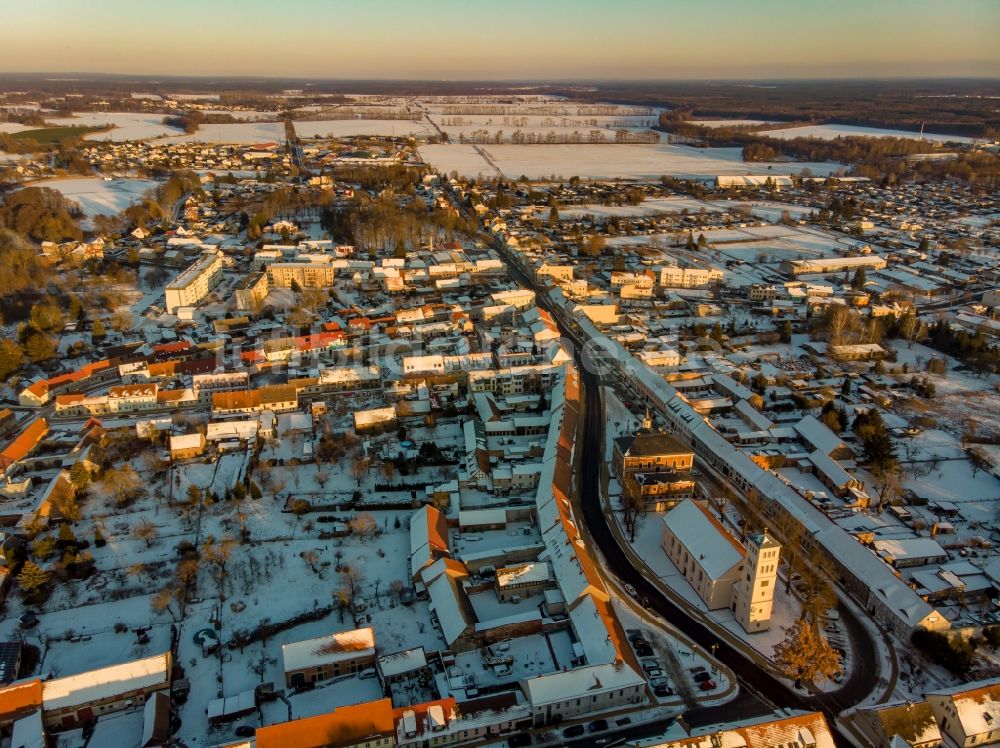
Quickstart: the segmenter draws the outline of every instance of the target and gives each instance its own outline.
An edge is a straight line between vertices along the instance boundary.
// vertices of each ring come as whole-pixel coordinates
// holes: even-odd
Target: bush
[[[973,653],[968,644],[960,640],[954,640],[946,634],[918,628],[911,637],[912,644],[921,651],[934,663],[944,667],[956,675],[962,675],[966,673],[973,663]]]
[[[1000,646],[1000,625],[995,624],[986,626],[983,629],[983,638],[988,645],[992,647]]]

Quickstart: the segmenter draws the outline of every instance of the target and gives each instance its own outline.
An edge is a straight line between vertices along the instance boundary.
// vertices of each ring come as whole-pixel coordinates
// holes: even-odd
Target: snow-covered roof
[[[171,657],[169,651],[154,656],[43,682],[43,705],[46,711],[74,707],[138,690],[161,686],[165,688],[169,683]]]
[[[342,661],[355,659],[368,655],[374,657],[375,651],[374,633],[371,627],[361,628],[283,645],[282,655],[285,674],[307,668],[331,664]]]
[[[694,500],[686,499],[669,511],[663,518],[664,527],[671,532],[703,569],[706,574],[713,580],[723,577],[742,561],[745,555],[745,550],[704,507]]]
[[[475,623],[475,616],[467,599],[459,599],[465,594],[448,574],[442,574],[432,581],[428,587],[431,608],[436,612],[438,621],[448,646],[450,646],[464,634],[471,623]]]
[[[643,687],[646,681],[630,667],[622,663],[617,666],[613,664],[602,664],[584,667],[523,680],[521,685],[534,709],[546,705],[637,686]]]
[[[993,732],[1000,728],[1000,677],[975,683],[968,683],[927,693],[927,699],[933,704],[937,697],[951,701],[965,736],[970,738]]]
[[[426,666],[427,660],[422,646],[411,649],[384,655],[378,659],[377,665],[383,676],[390,677],[417,670]]]
[[[879,539],[874,542],[874,546],[880,554],[895,561],[947,558],[948,554],[933,538],[925,537],[916,537],[914,538],[890,539]]]
[[[823,423],[811,415],[807,415],[800,421],[792,426],[801,438],[815,450],[819,450],[829,455],[844,446],[843,441]]]

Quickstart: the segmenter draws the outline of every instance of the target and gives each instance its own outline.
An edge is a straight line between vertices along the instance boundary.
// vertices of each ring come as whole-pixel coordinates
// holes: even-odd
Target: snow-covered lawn
[[[920,132],[836,124],[793,127],[765,131],[760,134],[781,139],[787,139],[804,137],[830,140],[844,136],[888,137],[907,138],[917,140],[921,138]],[[933,134],[924,132],[923,136],[924,140],[935,142],[971,143],[975,140],[969,137],[954,135]]]
[[[743,163],[740,148],[713,148],[699,149],[663,143],[646,145],[622,145],[616,144],[594,145],[494,145],[480,146],[508,178],[516,178],[522,175],[535,179],[546,178],[552,175],[563,177],[653,179],[666,175],[697,179],[724,175],[797,174],[806,168],[818,175],[827,175],[843,167],[833,163]],[[433,144],[421,147],[421,156],[444,174],[454,170],[465,176],[494,175],[493,169],[471,144]]]

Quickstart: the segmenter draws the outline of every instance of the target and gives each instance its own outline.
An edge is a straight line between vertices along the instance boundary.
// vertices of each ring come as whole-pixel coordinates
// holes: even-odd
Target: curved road
[[[741,651],[730,645],[699,621],[690,617],[662,593],[635,568],[618,544],[608,525],[601,503],[599,466],[603,461],[604,424],[600,398],[601,379],[582,365],[580,358],[581,345],[574,331],[568,329],[543,296],[538,295],[537,303],[552,314],[562,333],[576,345],[577,366],[585,393],[583,456],[580,479],[583,519],[593,540],[602,553],[608,569],[624,581],[633,585],[641,597],[646,597],[651,608],[706,651],[716,646],[715,657],[733,671],[741,687],[739,696],[723,705],[697,708],[685,712],[684,719],[690,726],[703,726],[734,721],[770,713],[782,708],[824,712],[838,747],[846,748],[853,746],[835,723],[840,711],[864,698],[874,685],[874,676],[856,673],[836,693],[809,696],[796,692],[758,666]],[[527,288],[538,289],[496,241],[497,247],[513,275]],[[855,652],[867,651],[856,647]],[[857,624],[864,635],[865,629]]]

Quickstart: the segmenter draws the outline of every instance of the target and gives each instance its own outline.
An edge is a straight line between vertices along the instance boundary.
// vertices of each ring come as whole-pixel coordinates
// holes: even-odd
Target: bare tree
[[[144,541],[147,548],[151,547],[152,543],[158,538],[158,531],[155,525],[147,519],[143,519],[136,524],[132,530],[132,534],[135,539]]]
[[[267,653],[262,643],[247,659],[247,668],[253,674],[257,675],[261,683],[264,683],[264,678],[268,668],[276,664],[276,659]]]

